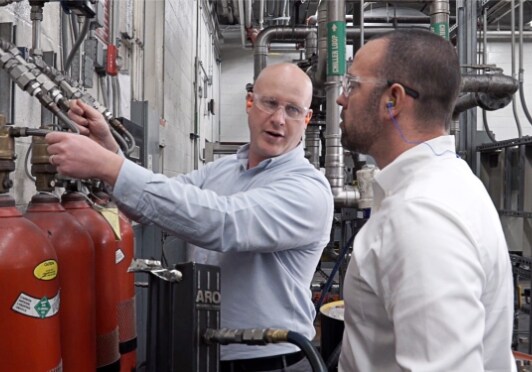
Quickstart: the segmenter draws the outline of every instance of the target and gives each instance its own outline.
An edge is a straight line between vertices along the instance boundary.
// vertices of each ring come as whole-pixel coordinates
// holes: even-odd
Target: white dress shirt
[[[345,313],[345,327],[339,370],[344,372],[395,371],[438,371],[445,372],[516,371],[515,361],[510,350],[513,319],[513,289],[511,267],[505,239],[497,212],[485,188],[466,163],[454,154],[454,136],[442,136],[414,147],[403,153],[376,176],[374,187],[375,203],[371,217],[356,238],[344,285]]]

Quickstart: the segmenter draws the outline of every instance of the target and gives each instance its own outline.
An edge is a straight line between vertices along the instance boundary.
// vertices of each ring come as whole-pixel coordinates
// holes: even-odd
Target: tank
[[[118,279],[115,253],[117,248],[115,235],[111,227],[103,217],[91,207],[85,195],[78,192],[70,192],[62,195],[62,206],[82,225],[92,238],[94,244],[95,260],[96,321],[96,362],[97,370],[114,371],[120,371],[120,361],[117,309],[118,301]]]
[[[119,333],[121,360],[121,372],[130,372],[136,370],[136,355],[137,343],[136,320],[136,302],[135,293],[134,274],[127,271],[134,257],[134,232],[130,221],[121,213],[119,213],[121,239],[117,242],[118,246],[117,255],[119,294],[118,316],[119,318]]]
[[[61,290],[61,351],[64,371],[93,372],[96,368],[95,287],[95,277],[94,272],[95,254],[92,239],[88,233],[66,210],[60,203],[58,198],[50,194],[35,194],[28,206],[25,216],[47,234],[48,239],[54,248],[57,255],[59,270],[59,279]]]
[[[11,197],[4,195],[0,197],[0,332],[0,353],[1,369],[7,371],[25,371],[46,372],[62,370],[60,335],[60,292],[57,256],[46,236],[37,226],[22,216]]]
[[[135,293],[134,274],[127,271],[134,257],[134,232],[130,221],[124,214],[120,212],[116,206],[111,200],[110,195],[102,191],[97,191],[92,194],[92,200],[100,206],[115,209],[118,214],[118,221],[119,231],[117,231],[117,243],[116,260],[118,272],[118,306],[119,346],[121,357],[121,372],[130,372],[136,370],[136,352],[137,346]]]

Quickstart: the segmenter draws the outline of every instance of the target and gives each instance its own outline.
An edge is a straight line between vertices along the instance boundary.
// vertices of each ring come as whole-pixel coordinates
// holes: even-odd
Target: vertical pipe
[[[245,24],[244,7],[243,0],[238,0],[239,24],[240,23],[241,38],[242,48],[246,48],[245,37]]]
[[[364,0],[360,0],[360,48],[362,48],[364,44],[364,9],[365,5],[364,4]]]
[[[264,18],[265,4],[265,0],[260,0],[259,4],[260,8],[259,15],[259,30],[262,30],[264,27]]]
[[[245,28],[248,29],[252,27],[252,0],[245,0]]]
[[[449,40],[449,15],[450,13],[449,0],[435,0],[431,3],[430,10],[431,24],[430,28],[432,32],[441,36],[447,40]]]
[[[307,152],[306,156],[311,164],[317,169],[319,170],[320,166],[319,161],[319,156],[320,134],[320,127],[316,125],[309,125],[305,132],[305,147]]]
[[[345,21],[345,0],[327,1],[327,78],[325,87],[326,93],[326,116],[325,141],[326,145],[325,166],[325,174],[330,184],[336,206],[341,207],[354,206],[359,198],[358,194],[354,189],[345,187],[344,172],[344,150],[341,144],[341,137],[339,125],[340,119],[340,108],[335,102],[340,93],[342,76],[345,74],[345,48],[346,44]]]
[[[459,61],[462,66],[466,64],[466,49],[465,45],[466,41],[465,16],[465,11],[463,1],[465,0],[458,0],[456,5],[458,30],[457,33],[457,39],[458,53]],[[462,135],[466,125],[466,117],[465,113],[461,113],[459,117],[459,122],[453,124],[456,124],[454,133],[456,142],[457,152],[462,158],[465,153],[465,137]],[[462,75],[466,72],[465,68],[461,68]]]
[[[511,0],[511,65],[512,77],[516,79],[515,52],[515,43],[516,45],[515,36],[515,0]],[[518,133],[518,137],[521,138],[522,136],[522,129],[517,110],[517,103],[514,96],[512,100],[512,107]]]
[[[526,117],[530,124],[532,124],[532,116],[529,111],[527,105],[525,98],[524,89],[524,79],[523,56],[523,37],[524,17],[523,0],[519,0],[519,8],[520,6],[519,13],[519,93],[522,107]]]

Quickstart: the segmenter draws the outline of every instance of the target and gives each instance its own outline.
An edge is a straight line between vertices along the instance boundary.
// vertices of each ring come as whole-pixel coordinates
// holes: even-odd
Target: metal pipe
[[[340,93],[342,73],[345,73],[345,66],[339,68],[340,73],[333,73],[333,66],[327,66],[327,77],[325,86],[326,94],[326,124],[324,137],[326,146],[325,165],[325,175],[330,184],[336,207],[350,207],[355,206],[360,198],[360,195],[357,189],[345,185],[344,170],[344,150],[341,144],[341,137],[339,125],[340,119],[340,108],[335,102]],[[345,0],[327,1],[327,19],[328,25],[332,23],[334,27],[340,22],[345,23]],[[345,56],[338,51],[339,59],[343,59],[337,63],[345,64]],[[327,52],[332,51],[333,45],[327,45]],[[328,56],[329,63],[333,60]],[[339,40],[340,45],[345,41]],[[345,48],[345,45],[339,46]]]
[[[362,48],[364,44],[365,33],[364,26],[364,10],[365,6],[364,4],[364,0],[360,0],[360,48]],[[346,35],[347,37],[347,32]]]
[[[516,77],[515,66],[515,0],[511,0],[511,63],[512,77],[514,78]],[[520,121],[518,116],[517,109],[517,103],[514,98],[512,101],[512,108],[516,124],[519,139],[522,136],[522,129]]]
[[[501,74],[482,75],[462,74],[461,87],[460,92],[481,92],[494,94],[499,96],[512,95],[518,90],[518,81],[513,77]]]
[[[245,0],[245,27],[246,29],[250,29],[252,26],[252,1],[254,0]]]
[[[238,0],[238,11],[239,15],[238,16],[240,27],[242,48],[246,47],[245,29],[244,10],[243,0]]]
[[[306,57],[308,59],[312,57],[313,55],[317,55],[318,54],[318,50],[317,33],[315,32],[310,32],[305,39],[305,43]]]
[[[319,89],[323,88],[326,78],[327,56],[327,1],[322,0],[319,4],[318,9],[318,60],[316,72],[312,79],[315,87]]]
[[[282,26],[271,26],[273,27],[268,27],[259,33],[255,42],[254,49],[254,79],[256,79],[261,71],[267,66],[268,44],[273,41],[282,42],[289,42],[302,41],[306,39],[310,33],[316,33],[316,29],[302,26],[298,27]]]
[[[309,125],[305,132],[305,144],[306,152],[305,157],[307,157],[309,161],[316,169],[320,169],[319,155],[320,135],[320,127],[315,125]]]
[[[64,69],[66,72],[69,68],[71,64],[74,57],[78,51],[85,38],[85,37],[89,31],[90,25],[90,19],[86,18],[85,17],[82,30],[74,44],[69,54],[65,63]]]
[[[431,31],[441,36],[447,40],[449,39],[449,19],[450,11],[449,0],[434,0],[430,6],[430,13]]]
[[[264,0],[260,0],[259,4],[260,8],[259,13],[259,30],[263,30],[264,28],[264,16],[265,4]]]
[[[524,17],[523,0],[519,0],[519,93],[522,107],[526,117],[530,124],[532,124],[532,117],[528,109],[524,93],[524,78],[523,57],[523,37]]]
[[[41,29],[43,17],[43,5],[32,5],[31,7],[30,18],[32,22],[32,55],[37,55],[42,56],[41,43],[41,37],[42,29]]]

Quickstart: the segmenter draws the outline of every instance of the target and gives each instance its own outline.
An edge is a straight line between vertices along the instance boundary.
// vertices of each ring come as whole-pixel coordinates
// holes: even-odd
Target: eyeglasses
[[[279,110],[279,108],[283,108],[285,117],[294,120],[301,120],[305,118],[309,111],[309,108],[304,107],[291,103],[284,102],[283,105],[277,98],[268,96],[264,96],[254,93],[253,96],[253,100],[257,107],[263,111],[269,114],[273,114]]]
[[[351,93],[359,84],[364,83],[371,83],[382,86],[391,86],[394,84],[399,84],[405,89],[405,93],[415,99],[419,98],[419,93],[415,90],[399,82],[391,80],[357,76],[349,74],[347,74],[342,77],[342,93],[347,99]]]

